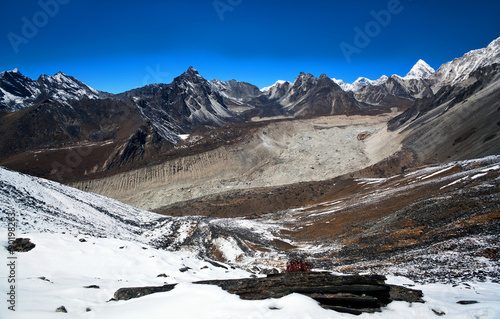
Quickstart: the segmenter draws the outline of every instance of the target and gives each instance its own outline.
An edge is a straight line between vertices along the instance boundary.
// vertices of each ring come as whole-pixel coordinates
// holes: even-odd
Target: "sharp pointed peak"
[[[197,70],[192,66],[191,66],[180,76],[185,77],[187,77],[191,78],[196,77],[201,77],[201,76]]]
[[[59,79],[68,79],[71,77],[67,75],[61,71],[58,71],[55,75],[50,78]]]
[[[309,73],[304,72],[300,72],[299,76],[295,79],[297,80],[298,79],[307,79],[311,78],[311,79],[315,78],[315,76]]]
[[[190,66],[185,72],[178,76],[174,78],[174,82],[182,81],[195,82],[199,82],[203,80],[205,80],[198,72],[194,67]]]
[[[186,72],[189,73],[199,74],[197,70],[192,66],[190,66]]]
[[[425,79],[435,72],[435,70],[428,64],[423,60],[419,59],[409,72],[408,72],[404,78],[405,79]]]
[[[419,59],[416,63],[415,66],[421,65],[419,66],[425,66],[431,68],[429,64],[424,61],[423,59]]]

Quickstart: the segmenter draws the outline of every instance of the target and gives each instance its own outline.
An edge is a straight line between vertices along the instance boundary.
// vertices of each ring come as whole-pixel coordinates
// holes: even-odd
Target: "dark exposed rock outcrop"
[[[29,238],[16,238],[14,242],[7,247],[8,251],[13,252],[27,252],[33,249],[37,245],[33,244]]]
[[[245,300],[261,300],[271,298],[280,298],[293,293],[303,294],[319,302],[321,306],[327,309],[359,315],[364,312],[377,312],[392,301],[423,302],[421,291],[398,286],[385,284],[386,277],[378,275],[337,276],[326,272],[299,272],[271,275],[261,278],[250,278],[226,280],[212,280],[196,282],[194,284],[202,284],[217,285],[229,293],[236,294]],[[158,292],[164,292],[172,290],[176,285],[166,285],[157,287],[122,288],[115,292],[113,300],[126,300],[139,297]]]
[[[127,288],[121,288],[116,291],[112,300],[129,300],[135,298],[137,298],[155,293],[162,292],[167,292],[175,288],[176,284],[166,284],[168,285],[158,286],[139,287]]]

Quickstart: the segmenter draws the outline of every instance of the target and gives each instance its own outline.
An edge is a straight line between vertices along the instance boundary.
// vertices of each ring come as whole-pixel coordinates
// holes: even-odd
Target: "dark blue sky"
[[[361,75],[375,80],[382,75],[398,74],[404,76],[420,58],[435,68],[473,49],[483,48],[500,35],[500,1],[405,0],[357,1],[311,0],[307,1],[213,0],[174,1],[158,0],[129,1],[125,0],[68,0],[0,1],[0,22],[2,33],[0,44],[0,71],[19,68],[22,73],[35,79],[41,74],[52,75],[60,71],[73,76],[97,89],[116,93],[155,82],[168,83],[192,65],[207,79],[236,80],[249,82],[261,87],[270,85],[279,79],[293,81],[300,71],[318,76],[322,73],[351,82]]]

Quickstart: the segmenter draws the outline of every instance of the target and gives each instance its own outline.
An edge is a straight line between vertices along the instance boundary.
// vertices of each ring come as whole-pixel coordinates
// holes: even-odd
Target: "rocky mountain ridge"
[[[466,80],[470,74],[479,69],[494,64],[500,63],[500,38],[498,38],[493,41],[485,48],[470,51],[463,56],[454,60],[444,64],[428,78],[432,83],[432,89],[435,94],[442,86],[455,85]]]
[[[16,69],[12,71],[5,71],[0,74],[0,106],[5,111],[15,111],[29,106],[43,99],[50,98],[60,101],[85,98],[92,99],[106,98],[115,96],[120,99],[151,94],[168,85],[162,84],[156,84],[114,95],[95,90],[72,77],[59,72],[53,76],[41,75],[36,82],[27,78]],[[419,60],[404,77],[393,75],[389,77],[384,75],[380,79],[373,81],[363,77],[358,78],[354,83],[350,84],[338,79],[331,79],[346,92],[351,91],[355,93],[367,88],[375,86],[385,86],[390,94],[396,94],[390,87],[395,84],[386,85],[387,81],[391,79],[406,87],[403,83],[410,82],[409,86],[419,86],[419,89],[410,89],[406,97],[418,98],[426,96],[422,92],[430,85],[434,94],[443,86],[456,84],[466,79],[471,72],[483,67],[500,62],[500,37],[491,42],[486,48],[470,51],[463,56],[445,64],[435,71],[424,60]],[[215,79],[206,83],[224,98],[239,102],[251,100],[264,94],[274,100],[283,98],[285,94],[294,84],[286,81],[278,81],[273,85],[260,90],[254,85],[236,80],[222,81]],[[190,67],[181,77],[190,77],[189,80],[196,80],[198,73],[194,68]],[[422,81],[429,80],[427,85],[417,85],[410,80]],[[301,73],[295,81],[299,80],[298,86],[302,86],[302,77],[307,73]],[[279,95],[276,91],[282,91]],[[312,76],[308,75],[309,81]],[[287,106],[286,101],[283,106]],[[283,90],[284,85],[287,89]]]
[[[64,102],[70,100],[93,99],[102,99],[112,96],[109,93],[98,91],[90,87],[76,79],[61,72],[59,72],[53,76],[42,75],[35,81],[21,74],[18,69],[11,71],[7,71],[0,73],[0,111],[14,112],[31,106],[46,99],[52,99],[60,102]]]

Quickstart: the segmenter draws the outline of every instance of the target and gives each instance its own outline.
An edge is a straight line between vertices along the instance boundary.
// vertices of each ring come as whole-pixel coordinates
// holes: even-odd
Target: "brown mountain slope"
[[[128,101],[108,100],[85,100],[60,103],[51,99],[17,112],[5,113],[0,116],[0,165],[19,171],[63,182],[72,180],[95,172],[125,165],[144,158],[150,158],[169,148],[171,144],[160,138],[154,127],[142,118],[138,109]]]

